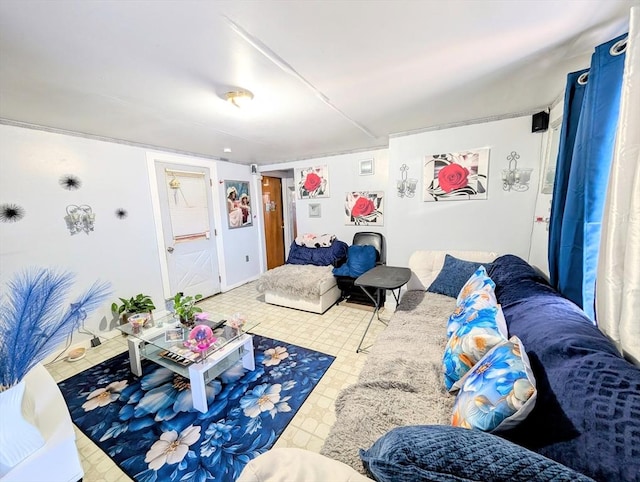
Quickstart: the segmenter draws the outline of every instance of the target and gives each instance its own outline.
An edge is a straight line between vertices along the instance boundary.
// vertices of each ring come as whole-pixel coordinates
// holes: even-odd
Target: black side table
[[[362,275],[355,280],[354,285],[360,287],[364,292],[374,303],[375,308],[372,314],[365,331],[356,351],[358,353],[365,350],[370,347],[361,348],[361,346],[375,316],[377,316],[380,321],[379,314],[381,294],[384,290],[391,290],[397,304],[399,300],[400,289],[409,281],[412,271],[408,268],[381,265],[373,268]],[[398,290],[397,296],[394,290]]]

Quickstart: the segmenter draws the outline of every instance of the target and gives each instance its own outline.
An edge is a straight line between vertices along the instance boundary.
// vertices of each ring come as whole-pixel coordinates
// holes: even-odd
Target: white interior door
[[[189,295],[201,294],[206,297],[220,292],[220,283],[213,212],[210,174],[209,167],[185,166],[160,162],[156,162],[155,166],[162,223],[162,228],[167,265],[169,288],[172,296],[179,292]]]

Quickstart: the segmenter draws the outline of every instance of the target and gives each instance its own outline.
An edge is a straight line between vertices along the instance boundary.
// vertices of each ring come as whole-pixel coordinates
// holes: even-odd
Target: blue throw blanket
[[[510,335],[516,335],[521,339],[528,354],[537,383],[538,395],[534,410],[523,423],[502,436],[600,481],[640,481],[640,370],[622,358],[614,346],[575,304],[562,297],[525,261],[515,256],[509,255],[498,258],[488,273],[496,284],[496,296],[503,309]]]
[[[324,266],[330,266],[328,265],[338,266],[346,260],[348,248],[347,244],[336,239],[332,243],[330,247],[324,247],[310,248],[298,245],[294,242],[291,244],[289,256],[287,260],[287,264],[292,264]]]

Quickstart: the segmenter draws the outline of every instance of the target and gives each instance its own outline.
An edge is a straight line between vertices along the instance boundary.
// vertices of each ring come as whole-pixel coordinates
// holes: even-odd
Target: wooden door
[[[271,269],[283,265],[285,261],[284,256],[284,227],[282,197],[282,187],[280,178],[264,176],[262,180],[262,204],[263,208],[267,264],[267,269]]]

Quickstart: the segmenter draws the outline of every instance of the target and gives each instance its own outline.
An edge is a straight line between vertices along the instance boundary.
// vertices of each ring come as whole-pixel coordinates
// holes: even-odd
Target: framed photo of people
[[[251,208],[250,186],[248,181],[235,181],[231,180],[224,182],[224,186],[226,195],[226,208],[228,223],[228,227],[232,229],[251,226],[253,218]]]

